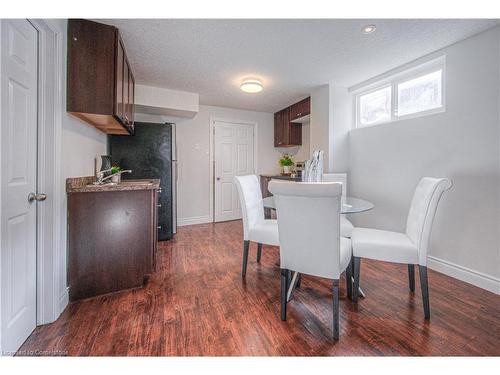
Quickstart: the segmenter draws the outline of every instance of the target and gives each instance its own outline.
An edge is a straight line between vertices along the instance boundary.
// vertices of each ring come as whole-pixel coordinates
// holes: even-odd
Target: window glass
[[[403,116],[442,107],[442,69],[434,72],[397,84],[397,116]]]
[[[389,86],[370,93],[359,96],[359,111],[358,113],[360,125],[371,125],[383,122],[391,121],[391,87]]]

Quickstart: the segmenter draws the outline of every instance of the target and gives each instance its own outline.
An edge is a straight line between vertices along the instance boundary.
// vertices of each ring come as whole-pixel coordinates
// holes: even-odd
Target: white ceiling
[[[498,20],[252,20],[164,20],[115,19],[98,21],[117,26],[120,30],[137,83],[199,93],[201,104],[270,112],[274,112],[308,95],[313,88],[331,82],[337,85],[349,87],[398,66],[492,27],[497,24]],[[246,94],[239,90],[239,82],[245,77],[257,77],[263,81],[264,91],[259,94]],[[377,24],[377,31],[367,36],[361,33],[361,27],[367,24]]]

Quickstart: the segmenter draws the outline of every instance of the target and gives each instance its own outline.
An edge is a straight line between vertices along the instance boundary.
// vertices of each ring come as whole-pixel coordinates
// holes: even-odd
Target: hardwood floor
[[[256,263],[256,244],[251,245],[246,281],[241,279],[242,245],[242,225],[240,221],[222,223],[180,227],[175,240],[160,243],[157,271],[144,288],[95,298],[70,304],[56,322],[37,328],[20,349],[20,354],[116,355],[175,356],[225,356],[268,355],[313,356],[349,355],[500,355],[500,296],[429,270],[431,321],[424,320],[418,278],[414,295],[409,291],[406,265],[397,265],[363,260],[361,272],[361,284],[367,296],[356,305],[346,298],[344,278],[341,282],[340,311],[340,341],[332,341],[332,304],[331,281],[305,276],[288,307],[287,322],[280,321],[279,299],[280,277],[278,248],[264,245],[261,263]]]

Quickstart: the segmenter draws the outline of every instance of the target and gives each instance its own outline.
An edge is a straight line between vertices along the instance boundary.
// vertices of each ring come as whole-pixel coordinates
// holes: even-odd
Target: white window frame
[[[444,56],[407,68],[396,73],[383,75],[381,78],[376,79],[372,82],[352,90],[353,96],[353,105],[355,128],[364,128],[406,120],[444,112],[446,111],[446,92],[445,85],[446,79],[445,60],[445,56]],[[441,98],[442,104],[440,107],[400,116],[398,114],[398,93],[397,89],[399,84],[437,71],[441,69]],[[391,115],[389,120],[380,121],[369,125],[361,124],[359,119],[360,111],[360,97],[379,90],[391,86]]]

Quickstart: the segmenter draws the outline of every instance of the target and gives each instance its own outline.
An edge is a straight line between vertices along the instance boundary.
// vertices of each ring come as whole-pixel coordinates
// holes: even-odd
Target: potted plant
[[[285,154],[279,159],[279,163],[280,165],[283,169],[283,174],[287,175],[290,174],[290,166],[291,168],[294,164],[294,163],[292,159],[288,154]]]
[[[117,175],[115,175],[111,177],[111,181],[114,183],[120,183],[121,179],[121,174],[116,174],[117,173],[123,170],[118,166],[112,166],[111,171],[111,175],[115,174]]]

